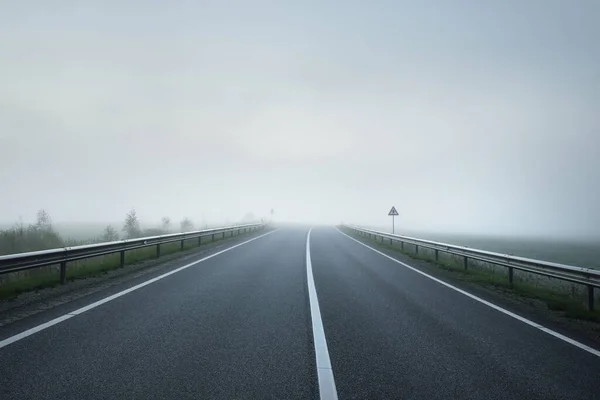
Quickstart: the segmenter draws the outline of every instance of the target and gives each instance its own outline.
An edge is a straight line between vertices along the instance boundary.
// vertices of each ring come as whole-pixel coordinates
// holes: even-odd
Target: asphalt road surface
[[[319,399],[488,399],[600,399],[600,357],[505,314],[399,264],[366,247],[330,227],[313,228],[307,253],[308,227],[284,227],[192,265],[182,265],[169,269],[169,275],[103,293],[43,313],[0,330],[0,399]],[[322,381],[323,372],[332,372],[333,382]],[[306,268],[309,259],[314,281]],[[318,298],[311,297],[311,284]]]

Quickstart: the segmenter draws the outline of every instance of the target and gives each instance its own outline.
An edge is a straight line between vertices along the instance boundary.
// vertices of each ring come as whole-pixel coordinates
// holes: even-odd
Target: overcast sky
[[[47,208],[55,221],[118,221],[134,206],[143,221],[157,221],[164,215],[213,221],[238,220],[248,211],[262,217],[273,207],[278,220],[332,223],[345,222],[388,226],[390,206],[398,207],[397,225],[407,229],[520,234],[600,235],[600,3],[596,1],[533,0],[377,1],[58,1],[0,1],[0,221],[31,220],[38,208]]]

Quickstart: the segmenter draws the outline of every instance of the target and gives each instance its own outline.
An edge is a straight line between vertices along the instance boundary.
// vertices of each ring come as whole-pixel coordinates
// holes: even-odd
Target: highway
[[[193,265],[188,261],[168,267],[165,273],[60,306],[0,330],[0,399],[362,399],[600,399],[600,353],[590,352],[517,319],[383,256],[331,227],[297,227],[288,226],[241,240]]]

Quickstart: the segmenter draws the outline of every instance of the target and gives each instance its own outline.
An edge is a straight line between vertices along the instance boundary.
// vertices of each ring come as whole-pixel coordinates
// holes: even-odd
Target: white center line
[[[0,342],[0,348],[2,348],[27,337],[66,320],[76,316],[129,293],[181,271],[231,250],[268,235],[277,231],[273,230],[264,234],[222,250],[198,260],[161,275],[124,290],[71,312],[29,329],[1,341]]]
[[[468,297],[515,319],[537,329],[565,342],[577,347],[593,355],[600,357],[600,351],[597,350],[557,332],[537,323],[512,312],[472,294],[464,290],[458,288],[441,280],[419,270],[388,255],[348,235],[336,228],[340,233],[352,240],[389,259],[426,277],[443,285]]]
[[[315,351],[319,390],[321,400],[337,400],[338,398],[325,335],[314,280],[310,252],[310,238],[311,228],[308,233],[306,244],[306,257],[307,279],[312,324],[313,336]]]

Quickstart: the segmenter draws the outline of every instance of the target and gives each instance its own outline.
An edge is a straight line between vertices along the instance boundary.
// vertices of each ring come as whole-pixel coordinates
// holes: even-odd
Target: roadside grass
[[[16,296],[21,293],[29,291],[34,291],[59,285],[59,273],[57,269],[54,273],[47,270],[45,271],[40,271],[29,276],[23,276],[18,278],[14,278],[4,283],[0,287],[0,299],[7,299]]]
[[[60,285],[59,266],[49,266],[27,271],[21,271],[5,275],[0,282],[0,300],[13,298],[24,292],[36,291]],[[112,270],[121,268],[119,253],[106,255],[67,263],[67,282],[94,277],[107,273]],[[135,264],[152,259],[156,259],[156,245],[125,252],[125,266]],[[198,239],[191,239],[184,242],[183,251],[179,241],[161,245],[160,252],[161,257],[182,251],[185,252],[198,247]],[[218,242],[232,237],[227,235],[225,238],[216,236],[214,240],[210,237],[203,237],[201,246]],[[240,236],[245,234],[241,232]]]
[[[436,262],[433,250],[419,248],[419,253],[416,253],[416,246],[407,244],[402,249],[400,244],[392,245],[361,236],[343,227],[338,228],[345,233],[359,240],[363,240],[375,244],[380,248],[394,251],[418,260],[424,261],[452,274],[452,276],[466,282],[483,286],[491,287],[526,298],[540,301],[546,304],[549,310],[562,312],[565,317],[596,322],[600,322],[600,310],[590,311],[586,307],[585,299],[580,296],[574,296],[558,292],[550,288],[519,280],[516,276],[518,272],[515,272],[515,278],[510,286],[507,269],[501,267],[495,268],[474,260],[470,260],[466,270],[462,262],[462,257],[458,258],[451,255],[440,253]]]

